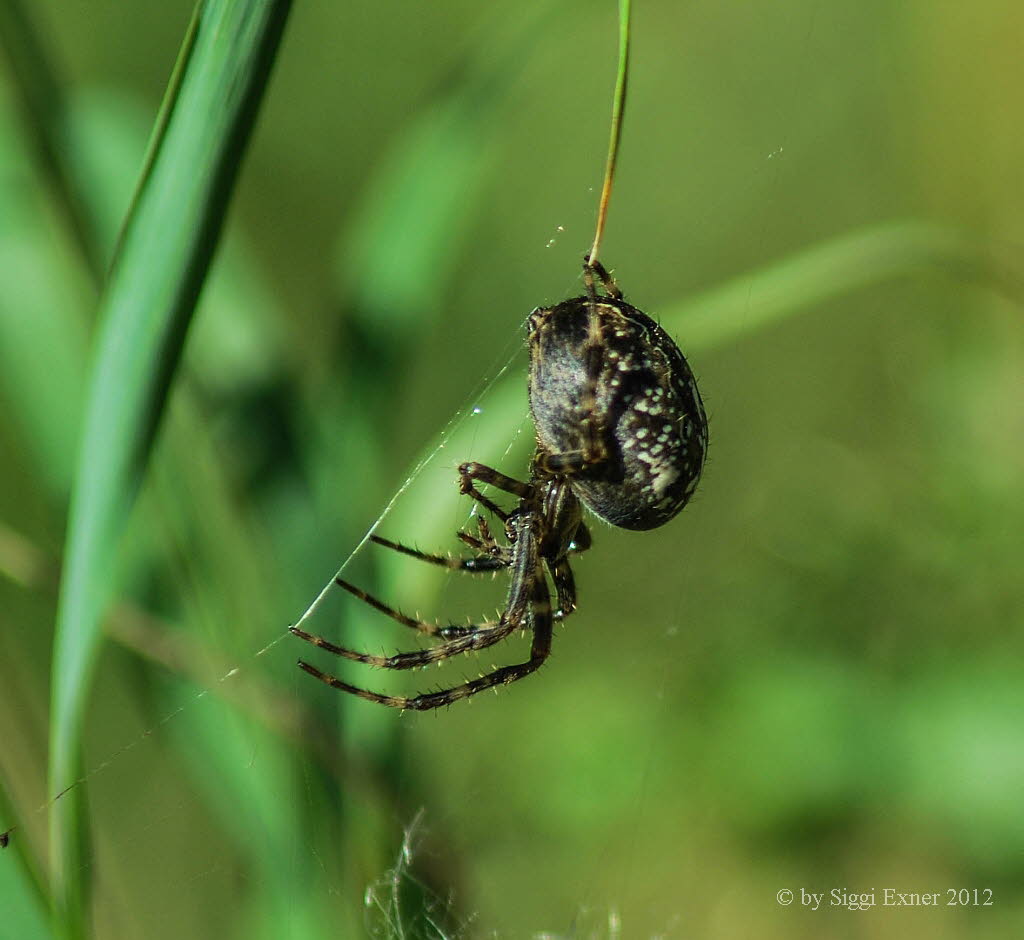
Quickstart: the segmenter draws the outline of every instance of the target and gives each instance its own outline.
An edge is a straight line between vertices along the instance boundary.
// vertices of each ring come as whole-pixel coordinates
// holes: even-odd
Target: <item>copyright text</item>
[[[777,891],[776,900],[782,906],[797,906],[816,911],[824,907],[839,907],[854,911],[865,910],[876,907],[888,908],[903,907],[974,907],[993,906],[994,898],[992,888],[950,888],[928,892],[903,891],[888,887],[858,892],[841,888],[834,888],[828,891],[815,892],[800,888],[793,890],[786,888]]]

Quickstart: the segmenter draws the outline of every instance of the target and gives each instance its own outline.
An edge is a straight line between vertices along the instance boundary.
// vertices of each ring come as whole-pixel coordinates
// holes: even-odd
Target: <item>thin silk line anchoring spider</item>
[[[584,259],[585,295],[534,311],[528,319],[530,405],[536,431],[536,446],[528,482],[516,480],[480,463],[468,462],[459,466],[460,490],[502,522],[506,545],[495,539],[485,518],[479,516],[477,535],[459,531],[458,538],[475,553],[469,557],[453,558],[429,554],[373,535],[373,542],[423,561],[466,573],[509,571],[510,585],[504,610],[498,620],[466,626],[440,626],[411,618],[338,577],[336,584],[392,619],[440,643],[428,649],[380,656],[353,651],[292,626],[294,635],[342,658],[390,670],[413,669],[497,644],[519,629],[533,633],[529,660],[504,666],[457,686],[410,697],[386,695],[354,686],[299,660],[300,668],[330,686],[380,704],[404,709],[429,710],[520,679],[539,669],[551,652],[553,624],[576,610],[576,590],[568,556],[588,550],[592,539],[582,517],[581,504],[611,525],[634,530],[649,530],[670,521],[690,499],[701,475],[707,446],[707,422],[701,398],[688,363],[672,339],[648,316],[624,301],[619,288],[601,264]],[[477,488],[486,484],[519,500],[514,509],[505,510]],[[554,588],[556,607],[552,606],[548,577]]]

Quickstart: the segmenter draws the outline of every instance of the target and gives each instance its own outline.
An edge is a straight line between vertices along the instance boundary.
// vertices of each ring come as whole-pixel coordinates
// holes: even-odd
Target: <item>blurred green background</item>
[[[712,451],[697,498],[675,522],[649,534],[596,527],[594,549],[576,564],[580,611],[558,630],[551,664],[526,682],[439,713],[401,715],[330,691],[294,668],[299,655],[371,688],[412,690],[450,684],[523,652],[518,639],[489,657],[403,678],[346,668],[284,634],[402,488],[379,532],[430,550],[451,548],[470,511],[453,484],[459,461],[483,459],[522,477],[529,452],[522,327],[529,310],[579,292],[579,261],[591,238],[615,67],[615,5],[564,0],[501,8],[457,0],[441,4],[295,5],[219,249],[111,585],[116,591],[84,729],[90,916],[96,937],[1018,937],[1024,912],[1024,709],[1021,564],[1024,553],[1024,336],[1019,250],[1024,241],[1023,7],[1015,2],[635,2],[631,97],[604,255],[631,301],[661,319],[690,358],[710,413]],[[56,589],[95,331],[98,274],[110,258],[192,4],[37,1],[30,10],[62,100],[48,129],[63,169],[48,166],[9,56],[0,72],[0,825],[18,827],[0,861],[0,890],[10,937],[47,936],[47,740]],[[504,583],[466,583],[371,547],[356,552],[346,576],[408,610],[439,618],[487,615],[502,602]],[[313,621],[315,631],[373,651],[411,647],[408,630],[335,597]],[[942,892],[938,909],[852,911],[779,905],[776,891],[883,891]],[[992,906],[946,907],[946,888],[991,888]]]

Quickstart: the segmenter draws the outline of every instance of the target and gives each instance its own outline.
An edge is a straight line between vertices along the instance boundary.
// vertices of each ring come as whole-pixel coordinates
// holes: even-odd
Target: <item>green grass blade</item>
[[[80,190],[71,174],[61,144],[65,137],[65,121],[68,108],[64,88],[40,35],[21,0],[0,0],[0,40],[9,61],[13,88],[40,167],[44,171],[87,267],[95,280],[100,281],[105,263],[98,248],[100,241]]]
[[[68,389],[79,391],[84,384],[85,369],[82,352],[87,343],[82,293],[91,299],[88,279],[76,276],[78,267],[56,244],[51,231],[43,224],[46,208],[25,172],[0,172],[0,303],[0,389],[6,414],[17,426],[42,480],[63,499],[69,489],[73,454],[80,430],[80,396],[69,397]],[[0,166],[20,165],[15,129],[0,108]],[[45,350],[46,368],[41,368],[41,350]]]
[[[289,0],[210,0],[202,6],[191,44],[171,88],[143,179],[125,225],[119,251],[100,308],[100,325],[70,514],[55,638],[50,745],[50,786],[58,794],[79,778],[81,734],[91,675],[101,642],[101,618],[112,591],[117,542],[140,482],[183,345],[193,308],[211,259],[243,153],[289,9]],[[56,922],[66,936],[84,936],[86,926],[83,853],[85,833],[81,788],[75,788],[56,804],[50,822]]]
[[[849,292],[896,277],[928,269],[979,282],[1004,293],[1019,302],[1023,295],[1019,275],[1002,265],[966,234],[950,227],[914,221],[897,221],[866,227],[817,244],[784,259],[742,275],[694,297],[659,310],[660,319],[678,334],[687,352],[722,346]]]

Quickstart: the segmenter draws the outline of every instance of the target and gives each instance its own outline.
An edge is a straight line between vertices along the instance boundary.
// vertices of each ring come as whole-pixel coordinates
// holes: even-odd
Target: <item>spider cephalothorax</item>
[[[536,670],[550,654],[553,623],[569,615],[576,608],[576,594],[569,556],[589,549],[591,540],[580,510],[581,501],[597,516],[618,527],[639,530],[655,528],[672,519],[689,500],[701,475],[707,443],[706,417],[693,374],[675,342],[652,320],[626,301],[602,265],[584,261],[586,295],[533,311],[529,319],[530,374],[528,392],[538,440],[528,483],[516,480],[480,463],[465,463],[459,467],[460,489],[504,524],[505,545],[497,541],[481,515],[476,534],[457,533],[475,554],[461,559],[432,555],[374,536],[376,543],[430,563],[466,572],[509,570],[510,584],[504,611],[498,620],[469,626],[439,626],[407,616],[339,578],[337,584],[400,623],[441,642],[430,648],[385,657],[356,652],[294,627],[296,636],[344,658],[393,670],[414,668],[498,643],[519,629],[532,631],[531,656],[526,662],[505,666],[454,687],[411,697],[391,696],[355,687],[300,660],[299,667],[329,685],[383,705],[426,711],[521,678]],[[482,483],[519,499],[513,511],[505,510],[477,488]],[[556,605],[552,605],[548,577],[555,589]]]

